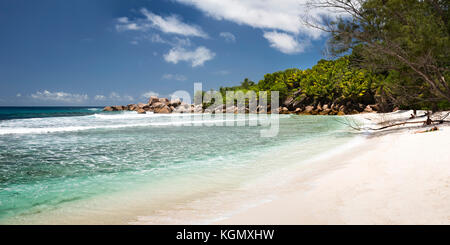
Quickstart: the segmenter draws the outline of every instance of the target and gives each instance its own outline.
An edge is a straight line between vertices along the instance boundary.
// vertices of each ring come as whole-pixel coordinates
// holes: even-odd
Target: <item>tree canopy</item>
[[[263,79],[256,83],[246,78],[240,86],[228,87],[220,87],[224,99],[226,91],[280,91],[280,102],[290,97],[311,104],[325,103],[354,104],[365,104],[376,103],[385,111],[397,107],[415,109],[450,109],[450,82],[449,55],[450,49],[448,0],[317,0],[310,3],[311,8],[329,8],[345,14],[338,18],[324,18],[321,25],[309,24],[330,33],[329,46],[334,59],[328,60],[321,60],[311,68],[302,70],[297,68],[293,68],[264,75]]]

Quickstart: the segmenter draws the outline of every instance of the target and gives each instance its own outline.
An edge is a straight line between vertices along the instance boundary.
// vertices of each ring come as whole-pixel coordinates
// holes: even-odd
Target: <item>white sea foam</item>
[[[110,114],[94,114],[93,117],[101,119],[133,119],[154,118],[175,117],[187,117],[195,115],[193,114],[181,114],[176,113],[170,114],[155,114],[151,112],[148,112],[144,114],[139,114],[135,112],[122,112],[124,113]]]
[[[259,119],[241,119],[217,120],[211,119],[213,120],[190,120],[172,121],[156,122],[134,123],[124,122],[120,124],[108,122],[110,125],[105,125],[107,122],[103,122],[105,124],[91,125],[82,126],[84,125],[69,126],[61,126],[65,122],[57,123],[53,123],[55,127],[32,127],[34,126],[38,126],[39,123],[35,123],[27,125],[28,127],[0,127],[0,135],[11,134],[40,134],[62,132],[69,132],[89,130],[100,129],[115,129],[135,127],[144,127],[167,126],[178,126],[203,125],[201,124],[210,125],[220,125],[227,122],[253,121]]]

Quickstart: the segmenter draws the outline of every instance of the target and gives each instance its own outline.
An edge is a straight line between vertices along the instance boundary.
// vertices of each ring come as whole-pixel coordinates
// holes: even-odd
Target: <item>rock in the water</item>
[[[108,106],[104,107],[103,111],[113,111],[113,108],[111,106]]]
[[[149,105],[152,105],[154,103],[159,102],[159,98],[156,96],[151,96],[148,102]]]
[[[306,106],[304,112],[307,113],[311,113],[314,109],[314,107],[312,106]]]
[[[165,113],[164,114],[170,113],[173,111],[166,105],[165,105],[162,107],[154,108],[154,113],[163,113],[161,114]]]
[[[179,105],[181,106],[176,107],[174,111],[172,112],[175,113],[189,113],[191,108],[191,106],[189,104],[183,103],[181,104]]]
[[[146,112],[144,109],[140,108],[138,110],[137,108],[137,113],[140,114],[145,114]]]
[[[151,107],[155,109],[165,107],[163,106],[167,106],[166,105],[160,102],[156,102],[152,104]]]
[[[137,106],[136,104],[131,104],[127,105],[127,110],[133,111],[134,110],[138,107]]]
[[[168,106],[170,103],[168,99],[166,98],[161,98],[160,97],[159,102],[164,104]]]
[[[113,110],[116,111],[120,111],[124,110],[124,106],[112,106]]]
[[[316,111],[318,112],[323,110],[323,109],[320,103],[316,106]]]
[[[294,113],[298,113],[297,114],[301,112],[302,111],[301,108],[296,108],[294,112]]]
[[[330,115],[337,115],[338,113],[339,112],[335,110],[331,110],[329,114]]]
[[[331,109],[325,109],[323,110],[318,114],[323,115],[328,115],[331,111]]]
[[[176,100],[171,100],[170,102],[170,106],[177,107],[181,104],[181,100],[179,99],[174,99]]]
[[[151,111],[151,106],[147,105],[145,105],[141,108],[139,108],[144,110],[147,111]]]
[[[336,115],[341,116],[345,115],[346,114],[342,111],[338,111]]]

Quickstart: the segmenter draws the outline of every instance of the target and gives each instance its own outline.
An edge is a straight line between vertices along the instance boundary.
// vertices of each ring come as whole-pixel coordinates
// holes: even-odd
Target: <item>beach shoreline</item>
[[[379,131],[367,130],[408,118],[412,111],[398,111],[390,113],[367,113],[335,118],[343,122],[366,129],[349,133],[349,127],[341,132],[331,132],[326,143],[319,138],[305,141],[294,141],[253,154],[252,161],[247,163],[247,173],[241,169],[220,175],[192,170],[192,174],[168,179],[156,185],[140,183],[139,187],[78,201],[68,202],[59,208],[35,212],[30,215],[0,221],[0,223],[19,224],[125,224],[138,225],[161,224],[450,224],[450,160],[449,147],[450,127],[442,124],[436,132],[415,133],[435,126],[422,127],[419,123]],[[182,190],[197,190],[199,186],[203,188],[195,193],[180,195]],[[195,184],[195,180],[202,181],[199,175],[206,179],[203,185]],[[424,121],[424,116],[409,121]],[[316,116],[319,121],[329,117]],[[258,177],[249,171],[259,171]],[[241,175],[246,181],[237,181]],[[162,199],[155,203],[155,198]],[[335,120],[327,122],[335,124]],[[421,110],[418,115],[425,113]]]
[[[316,172],[313,177],[305,181],[300,177],[294,182],[295,190],[285,192],[275,200],[259,205],[236,214],[213,224],[277,224],[281,225],[290,224],[450,224],[450,154],[448,150],[450,146],[450,127],[441,125],[436,132],[416,133],[424,128],[416,127],[403,127],[387,132],[378,132],[371,135],[362,143],[345,152],[335,155],[330,159],[324,159],[320,160],[323,166],[329,166]],[[409,111],[381,114],[363,114],[356,116],[367,121],[376,121],[397,119],[403,117],[408,117]]]

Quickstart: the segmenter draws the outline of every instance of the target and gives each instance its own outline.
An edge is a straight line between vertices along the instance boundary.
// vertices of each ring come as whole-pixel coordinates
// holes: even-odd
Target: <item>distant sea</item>
[[[102,112],[102,108],[92,107],[0,107],[0,224],[20,224],[127,223],[144,220],[153,223],[200,223],[226,215],[225,210],[263,201],[277,183],[270,183],[268,188],[255,184],[269,174],[301,164],[351,142],[356,136],[333,116],[312,116],[280,115],[280,130],[278,136],[270,138],[260,137],[260,130],[267,126],[260,124],[253,126],[179,126],[179,121],[199,124],[203,122],[220,122],[226,120],[214,115],[207,119],[185,114],[150,114],[140,115],[134,112]],[[248,186],[259,186],[261,195],[251,195],[246,192]],[[190,213],[182,218],[180,212]]]

